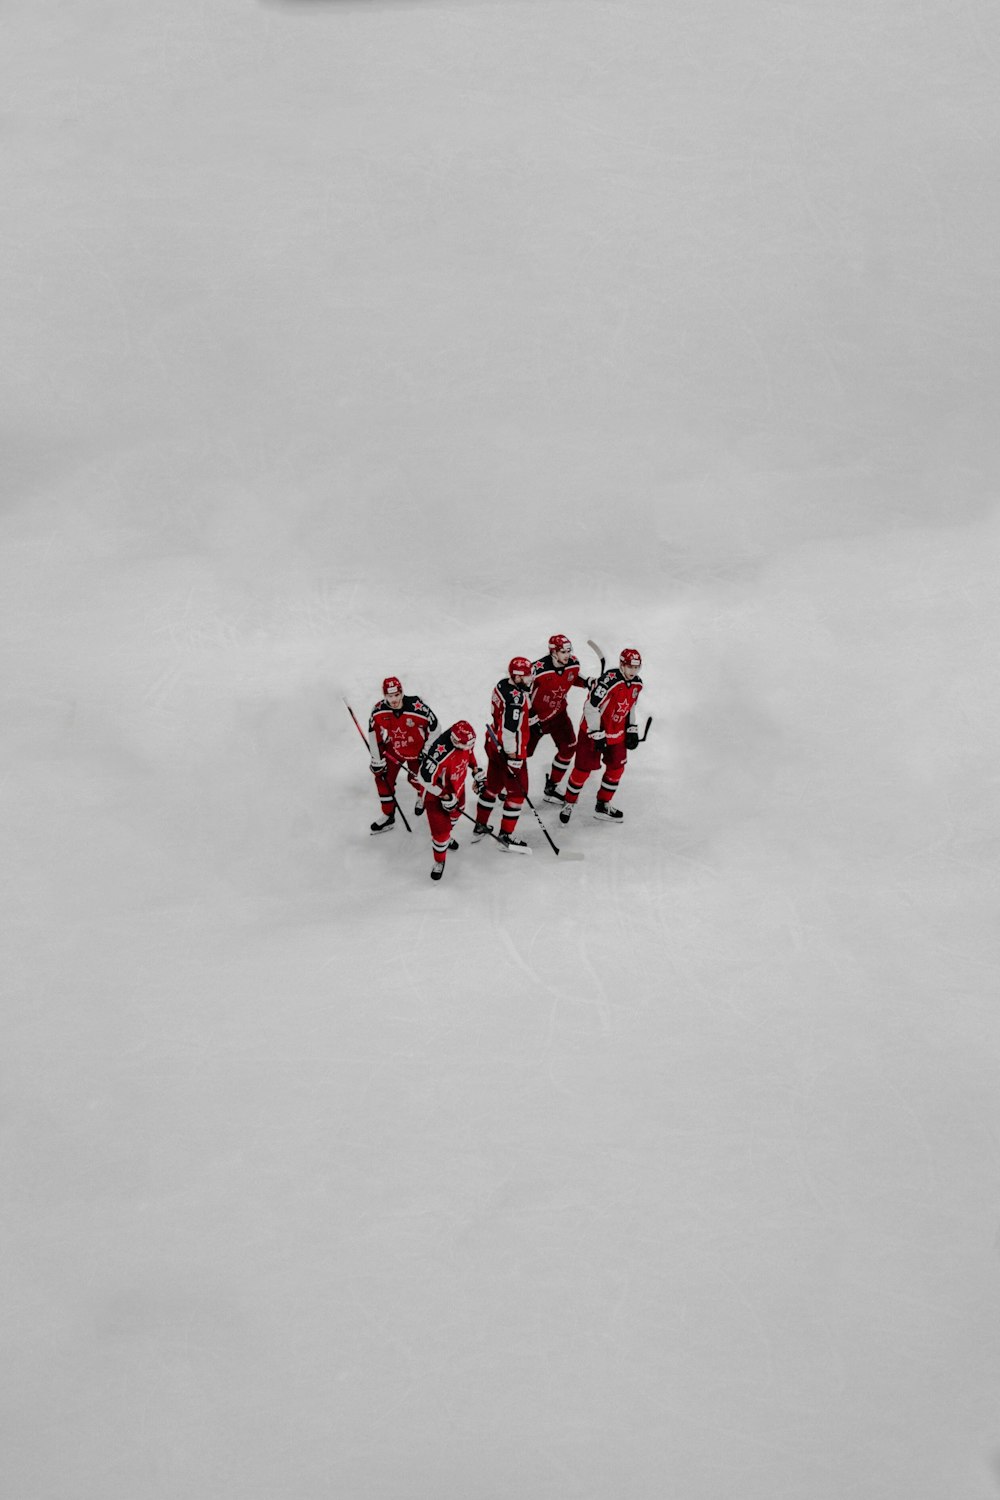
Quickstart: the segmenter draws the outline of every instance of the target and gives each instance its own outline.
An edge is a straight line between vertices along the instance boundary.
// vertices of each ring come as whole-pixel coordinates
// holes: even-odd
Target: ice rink
[[[0,632],[2,1330],[0,1495],[18,1500],[989,1500],[1000,1496],[1000,602],[1000,19],[992,0],[677,0],[180,0],[161,8],[117,0],[10,0],[4,18]],[[532,761],[532,799],[569,859],[554,856],[528,813],[529,860],[462,842],[435,886],[425,824],[370,839],[378,805],[344,696],[365,719],[387,673],[482,734],[491,688],[513,653],[540,656],[552,632],[644,654],[642,711],[655,719],[621,786],[622,827],[559,823],[539,796],[547,757]]]

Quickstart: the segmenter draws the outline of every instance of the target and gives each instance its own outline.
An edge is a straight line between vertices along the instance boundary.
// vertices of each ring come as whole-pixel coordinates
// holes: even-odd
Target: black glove
[[[640,741],[638,730],[631,727],[626,730],[625,742],[627,750],[632,750],[636,749]]]
[[[457,799],[452,792],[446,792],[441,795],[440,804],[443,810],[450,811],[457,807]]]
[[[373,760],[370,765],[370,772],[376,777],[383,775],[386,769],[385,762],[378,762]]]
[[[486,785],[486,774],[483,769],[478,768],[472,772],[472,782],[477,793],[480,793]]]
[[[591,738],[594,743],[599,746],[604,746],[606,739],[606,735],[603,728],[599,728],[591,733]]]

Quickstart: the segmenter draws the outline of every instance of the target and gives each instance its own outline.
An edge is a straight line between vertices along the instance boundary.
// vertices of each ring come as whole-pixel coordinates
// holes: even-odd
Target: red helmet
[[[565,634],[554,634],[549,638],[548,647],[550,652],[565,651],[572,652],[572,642]]]
[[[524,678],[530,678],[532,674],[532,663],[525,656],[516,656],[510,660],[508,668],[508,675],[512,679],[516,676],[520,676]]]
[[[452,741],[456,748],[463,749],[471,749],[475,742],[475,732],[471,724],[467,721],[462,720],[455,723],[451,728],[450,733]]]
[[[620,667],[628,666],[637,669],[641,668],[642,662],[641,655],[637,649],[630,647],[626,647],[622,649],[620,656]]]
[[[402,695],[403,691],[402,683],[398,677],[390,676],[383,679],[382,690],[384,696],[388,696],[390,693]]]

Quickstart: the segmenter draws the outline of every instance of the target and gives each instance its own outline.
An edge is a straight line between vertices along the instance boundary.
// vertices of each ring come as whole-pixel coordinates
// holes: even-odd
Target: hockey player
[[[605,671],[596,681],[587,699],[577,741],[575,760],[567,786],[564,805],[559,814],[561,823],[568,823],[583,787],[591,774],[603,761],[604,772],[597,796],[594,815],[599,821],[620,822],[624,814],[611,804],[626,765],[628,749],[635,749],[639,742],[635,706],[642,689],[640,653],[635,648],[627,647],[621,651],[619,666]]]
[[[391,831],[395,825],[395,787],[400,768],[415,774],[419,768],[419,757],[429,737],[438,727],[437,717],[419,697],[404,694],[399,677],[390,676],[384,679],[382,686],[383,696],[375,705],[369,718],[368,740],[371,757],[370,767],[381,803],[382,818],[370,825],[373,834]],[[418,815],[423,812],[423,803],[419,799],[415,810]]]
[[[418,776],[413,781],[421,790],[426,810],[433,851],[432,880],[442,879],[448,851],[457,850],[459,846],[453,835],[455,825],[464,810],[466,774],[470,765],[477,790],[486,779],[477,764],[475,754],[475,733],[468,721],[460,720],[433,741],[421,756]]]
[[[531,853],[528,843],[514,836],[518,820],[528,789],[528,780],[525,762],[529,733],[531,662],[523,656],[515,656],[509,663],[507,676],[498,681],[492,693],[490,722],[487,726],[485,741],[487,764],[485,783],[479,790],[473,841],[479,841],[488,833],[490,819],[498,797],[504,796],[498,843],[507,852]]]
[[[555,755],[545,781],[543,795],[548,802],[561,802],[565,799],[558,787],[573,761],[576,737],[567,709],[568,693],[573,686],[588,692],[594,684],[584,676],[579,661],[573,654],[571,639],[562,634],[554,634],[548,639],[548,654],[532,665],[530,733],[526,755],[531,758],[544,735],[550,735],[554,741]]]

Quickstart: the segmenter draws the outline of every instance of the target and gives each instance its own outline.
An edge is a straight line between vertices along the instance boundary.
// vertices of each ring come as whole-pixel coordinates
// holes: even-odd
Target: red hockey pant
[[[531,757],[544,735],[550,735],[554,742],[556,752],[549,774],[552,780],[558,785],[571,765],[576,745],[576,735],[565,707],[550,718],[535,725],[531,728],[527,754]]]
[[[523,762],[519,770],[512,770],[505,753],[495,746],[491,738],[487,737],[486,744],[487,760],[486,783],[478,798],[476,820],[481,823],[488,824],[497,801],[502,794],[504,799],[500,828],[501,833],[511,834],[515,829],[528,788],[527,767]]]
[[[566,788],[565,799],[568,806],[576,803],[590,775],[603,763],[605,769],[597,795],[597,802],[610,803],[614,796],[624,771],[627,760],[627,752],[624,739],[613,743],[597,744],[585,729],[581,728],[577,744],[575,760]]]

